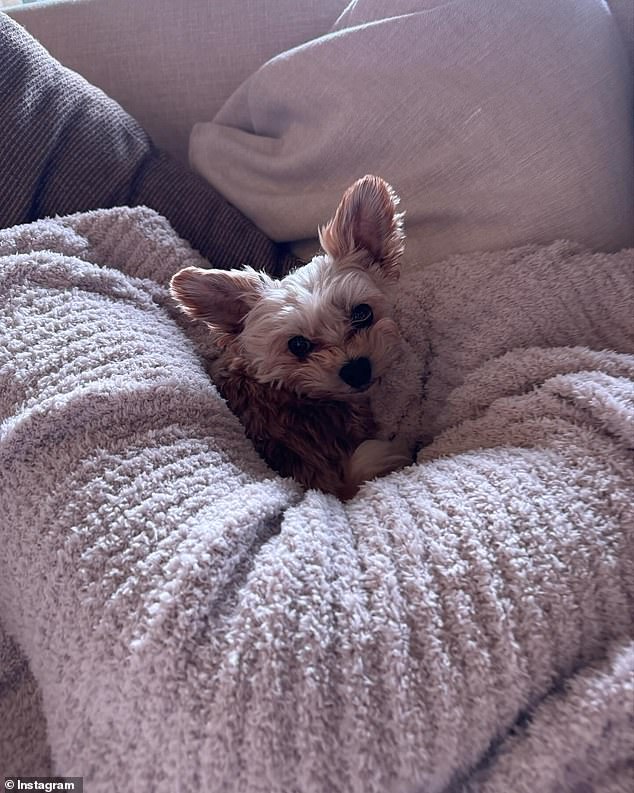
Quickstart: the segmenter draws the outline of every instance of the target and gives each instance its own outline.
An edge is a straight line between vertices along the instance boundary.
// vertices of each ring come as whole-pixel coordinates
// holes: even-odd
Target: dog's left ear
[[[398,278],[399,261],[404,249],[403,214],[396,211],[399,199],[390,185],[378,176],[368,175],[353,184],[344,194],[334,216],[327,225],[319,230],[320,242],[326,253],[334,259],[340,259],[355,251],[364,250],[368,251],[384,276],[392,281]]]
[[[235,335],[242,331],[244,319],[250,310],[261,297],[264,277],[251,268],[243,270],[234,270],[204,269],[196,267],[186,267],[175,274],[171,279],[170,288],[172,296],[190,317],[204,321],[218,332]]]

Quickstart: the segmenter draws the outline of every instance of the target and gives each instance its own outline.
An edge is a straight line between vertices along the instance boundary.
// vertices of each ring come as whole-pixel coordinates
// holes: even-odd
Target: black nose
[[[372,374],[371,361],[367,358],[363,357],[353,359],[346,363],[339,371],[339,375],[344,382],[354,388],[360,388],[366,385],[370,382]]]

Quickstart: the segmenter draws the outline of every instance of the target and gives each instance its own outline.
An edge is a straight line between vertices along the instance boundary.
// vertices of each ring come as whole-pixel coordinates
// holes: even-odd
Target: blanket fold
[[[81,776],[90,791],[222,791],[329,793],[528,791],[536,778],[542,791],[625,790],[631,769],[634,507],[634,311],[634,251],[602,256],[568,244],[453,259],[412,278],[404,306],[425,306],[433,287],[434,300],[422,324],[416,317],[403,329],[424,378],[403,379],[404,401],[417,415],[401,414],[402,432],[430,431],[433,437],[412,467],[370,483],[348,504],[276,476],[257,455],[205,372],[206,333],[177,316],[167,297],[166,282],[177,268],[203,262],[153,211],[116,208],[0,231],[0,533],[0,619],[25,653],[40,690],[55,773]],[[475,289],[465,312],[462,291],[470,267]],[[558,291],[556,317],[549,302],[554,282]],[[490,322],[476,323],[479,305],[486,308]],[[462,326],[446,325],[447,316],[461,316]],[[557,273],[553,282],[530,270]],[[516,289],[522,272],[528,288]]]

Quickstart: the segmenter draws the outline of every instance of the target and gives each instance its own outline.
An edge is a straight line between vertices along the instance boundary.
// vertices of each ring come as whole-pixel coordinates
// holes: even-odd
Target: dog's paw
[[[405,440],[399,438],[390,441],[373,439],[365,441],[358,446],[348,462],[346,480],[346,492],[354,494],[361,483],[382,476],[411,464],[413,460],[412,450]]]

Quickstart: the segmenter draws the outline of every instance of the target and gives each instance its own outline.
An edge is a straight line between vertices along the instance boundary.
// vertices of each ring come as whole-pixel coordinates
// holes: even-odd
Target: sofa
[[[0,528],[3,545],[0,572],[0,769],[8,776],[82,776],[86,790],[342,793],[367,792],[630,791],[634,785],[634,174],[632,81],[634,13],[628,0],[540,0],[513,10],[500,0],[394,0],[172,3],[168,0],[64,0],[18,6],[0,15],[0,90],[5,110],[0,121]],[[278,476],[259,456],[209,379],[211,349],[204,326],[182,317],[168,295],[169,278],[182,266],[257,266],[278,277],[317,251],[316,233],[349,183],[367,171],[386,176],[401,196],[408,238],[397,314],[406,344],[374,406],[386,433],[400,432],[421,446],[414,465],[364,485],[347,504]]]

